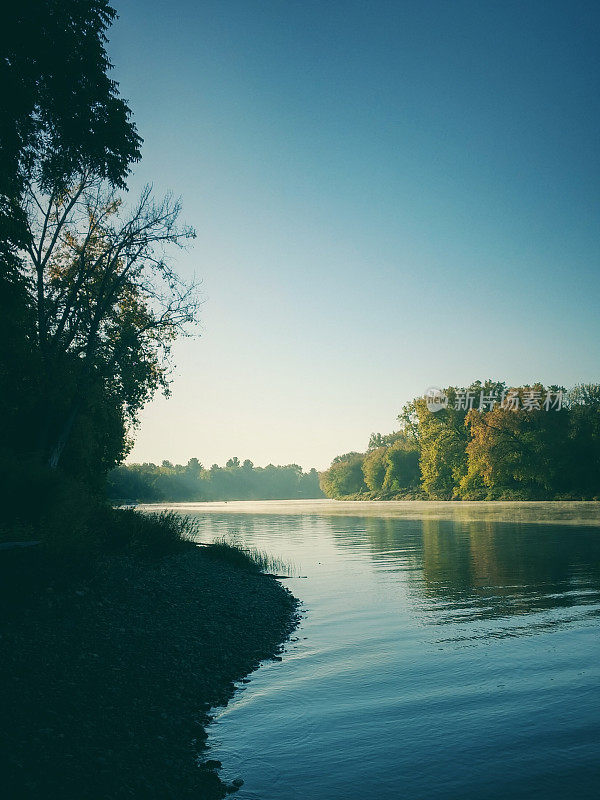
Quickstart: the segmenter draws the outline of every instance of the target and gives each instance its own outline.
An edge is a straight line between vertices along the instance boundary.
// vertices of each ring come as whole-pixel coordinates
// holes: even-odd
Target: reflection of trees
[[[255,514],[242,513],[232,514],[204,513],[200,511],[196,514],[190,514],[191,517],[200,517],[200,536],[203,541],[208,541],[218,537],[226,536],[233,543],[243,543],[265,534],[275,533],[285,529],[287,537],[291,535],[292,540],[300,541],[309,521],[300,515],[293,515]],[[316,524],[317,518],[315,517],[312,524]]]
[[[464,615],[463,619],[484,618],[523,614],[555,608],[576,606],[597,601],[600,590],[600,532],[592,527],[506,523],[491,521],[456,521],[431,518],[408,520],[393,518],[346,518],[349,536],[344,534],[339,517],[335,522],[336,532],[332,535],[340,548],[354,547],[357,527],[368,537],[371,558],[387,571],[400,573],[413,594],[435,608]]]
[[[596,527],[553,524],[506,523],[494,520],[440,519],[430,516],[420,519],[368,516],[231,513],[199,513],[201,520],[201,538],[206,541],[224,535],[233,543],[248,544],[266,536],[275,538],[284,532],[287,542],[299,543],[316,535],[333,541],[336,547],[349,554],[368,553],[378,570],[396,574],[420,604],[438,613],[437,621],[488,619],[598,602],[600,589],[600,532]]]
[[[466,599],[475,604],[479,616],[492,617],[527,613],[561,607],[569,607],[586,603],[581,590],[600,591],[600,537],[595,529],[567,528],[556,525],[520,525],[491,522],[472,522],[454,526],[450,523],[428,521],[423,524],[424,555],[423,574],[426,588],[441,599]]]

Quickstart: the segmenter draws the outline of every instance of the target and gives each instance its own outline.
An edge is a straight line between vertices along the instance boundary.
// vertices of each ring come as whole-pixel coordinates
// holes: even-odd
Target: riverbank
[[[297,602],[275,578],[221,559],[210,549],[189,544],[177,552],[154,560],[124,555],[106,558],[83,576],[52,579],[39,564],[44,554],[32,548],[2,554],[1,572],[12,575],[21,571],[27,588],[36,572],[44,577],[35,591],[24,588],[17,601],[4,605],[1,627],[3,656],[0,681],[5,722],[1,747],[5,798],[168,798],[201,797],[207,800],[223,797],[227,789],[214,769],[196,766],[202,759],[210,707],[227,703],[236,682],[258,667],[260,661],[275,657],[297,622]]]

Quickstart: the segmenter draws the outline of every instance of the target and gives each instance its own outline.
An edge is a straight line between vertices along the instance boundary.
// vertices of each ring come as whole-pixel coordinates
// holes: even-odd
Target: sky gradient
[[[183,197],[184,217],[199,233],[193,248],[177,257],[181,274],[202,279],[201,336],[177,344],[172,398],[156,398],[145,410],[130,461],[183,462],[194,456],[207,466],[235,455],[259,465],[292,462],[322,470],[337,453],[365,449],[371,431],[390,432],[403,404],[432,385],[461,385],[489,377],[517,385],[536,380],[546,384],[597,381],[600,356],[599,102],[600,6],[597,2],[210,2],[113,0],[120,17],[111,31],[109,50],[122,93],[129,101],[145,145],[130,186],[133,194],[146,181]]]

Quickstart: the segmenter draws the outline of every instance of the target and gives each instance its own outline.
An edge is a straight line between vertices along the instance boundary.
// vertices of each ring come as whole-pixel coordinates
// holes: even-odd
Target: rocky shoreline
[[[214,558],[209,549],[189,545],[180,552],[155,561],[131,557],[108,558],[81,577],[55,581],[35,574],[43,555],[26,552],[2,555],[1,576],[22,574],[25,587],[33,574],[36,591],[23,591],[17,602],[5,602],[1,625],[2,662],[0,680],[5,722],[1,747],[4,796],[11,798],[104,798],[221,798],[241,784],[241,779],[226,786],[218,777],[218,762],[205,761],[206,728],[212,707],[226,704],[234,690],[234,683],[258,667],[261,660],[275,658],[298,621],[297,601],[275,578]]]

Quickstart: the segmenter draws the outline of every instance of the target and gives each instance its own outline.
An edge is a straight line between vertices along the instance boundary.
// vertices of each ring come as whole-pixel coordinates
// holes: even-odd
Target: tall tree
[[[419,487],[421,475],[419,465],[420,452],[411,438],[398,438],[386,451],[386,470],[383,488],[388,494],[394,494]]]
[[[31,292],[31,253],[44,241],[40,258],[49,253],[48,238],[33,239],[32,198],[51,197],[53,210],[65,211],[72,198],[70,192],[82,174],[89,180],[104,180],[109,188],[123,188],[132,164],[139,159],[141,142],[126,102],[119,95],[117,83],[109,77],[111,66],[106,50],[106,32],[117,15],[107,0],[22,0],[4,7],[0,29],[0,84],[2,88],[0,120],[0,444],[13,453],[31,449],[31,432],[39,429],[40,395],[48,388],[47,369],[43,370],[41,340],[49,344],[54,309],[46,303],[41,283]],[[115,405],[109,410],[106,396],[99,392],[99,370],[89,375],[88,406],[111,430],[123,429],[122,409]],[[63,402],[81,367],[72,353],[70,376],[67,380],[64,358],[62,373],[55,372],[56,382],[64,381]],[[65,226],[56,224],[60,219],[48,217],[47,233]],[[58,266],[50,255],[43,269]],[[114,443],[113,452],[123,448],[123,435],[120,444]],[[58,273],[51,278],[55,285],[61,282]],[[53,245],[65,244],[59,235]],[[68,212],[62,222],[73,221]],[[107,448],[98,441],[98,452]],[[96,426],[88,419],[91,430]]]
[[[132,121],[130,108],[119,95],[117,83],[109,77],[111,65],[106,52],[106,32],[117,15],[107,0],[21,0],[4,7],[0,29],[0,84],[3,88],[0,109],[0,257],[6,270],[17,262],[17,253],[27,242],[26,219],[20,200],[27,185],[36,181],[42,189],[61,191],[84,169],[122,188],[131,164],[139,159],[141,140]]]
[[[56,468],[79,417],[94,408],[119,414],[124,424],[133,423],[140,408],[158,388],[168,389],[169,351],[176,334],[184,333],[197,316],[196,286],[181,281],[168,258],[167,246],[181,246],[196,234],[191,228],[179,225],[180,203],[169,197],[157,202],[148,186],[134,205],[127,210],[108,183],[89,172],[81,175],[77,183],[60,192],[54,189],[44,194],[29,187],[25,195],[28,237],[24,270],[31,308],[35,310],[36,335],[35,343],[40,379],[35,425],[37,440],[34,447]]]
[[[372,447],[373,444],[385,438],[378,434],[372,434],[369,449],[363,460],[362,468],[365,482],[369,490],[373,492],[381,492],[383,486],[388,464],[386,457],[388,447],[381,445]]]
[[[364,455],[355,452],[335,457],[329,469],[321,473],[320,480],[321,488],[327,497],[338,498],[358,493],[366,489],[362,467]]]

